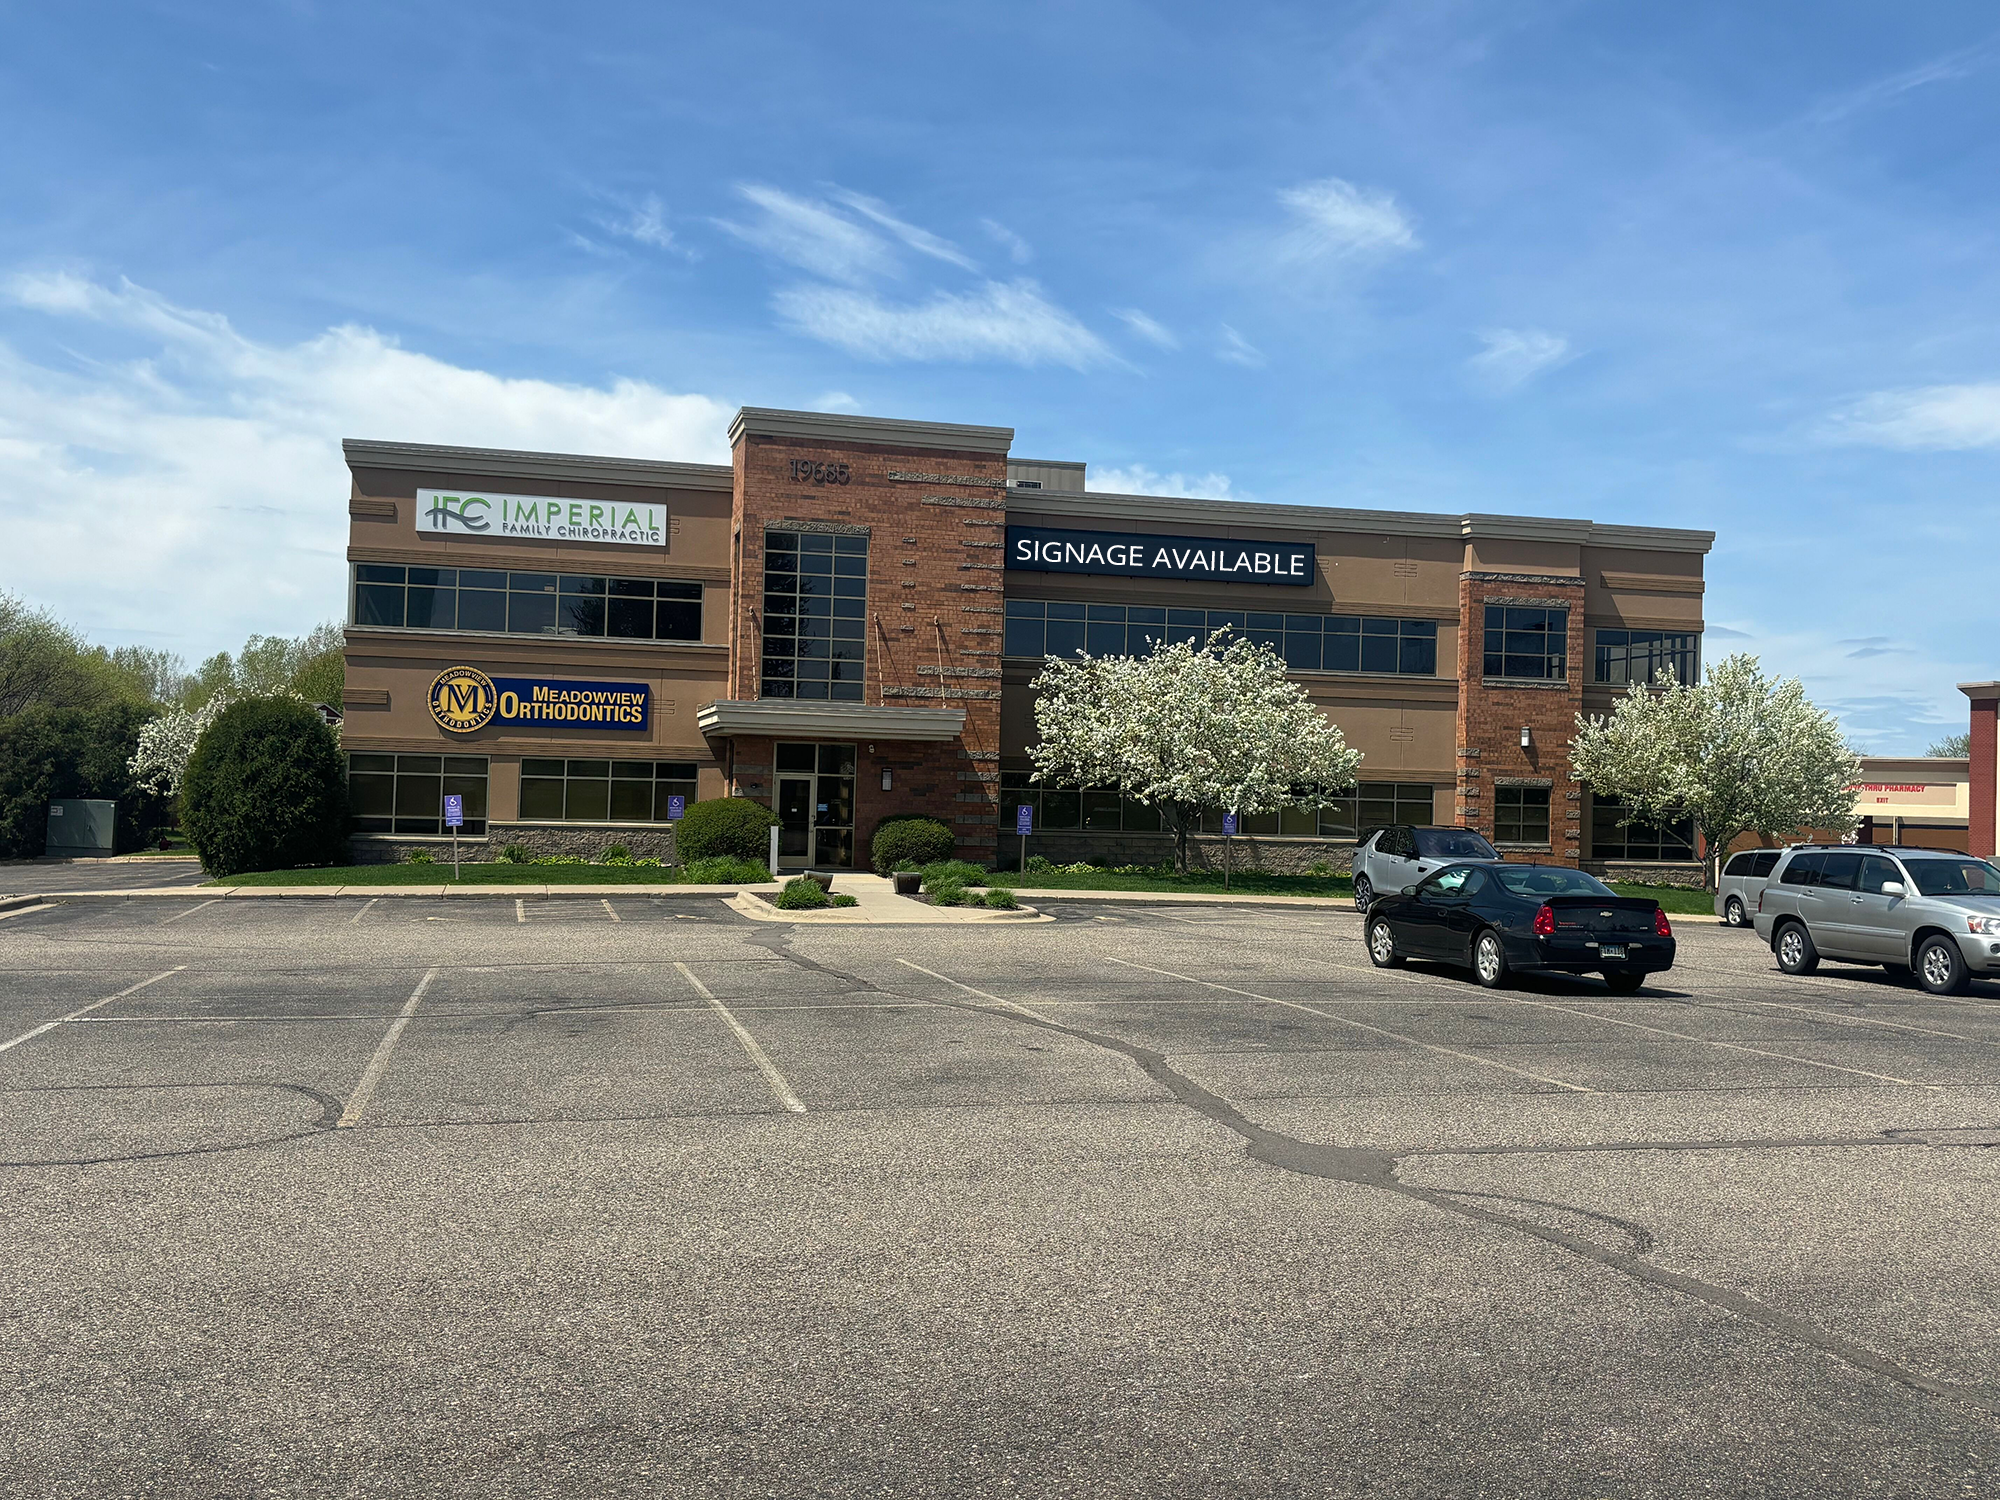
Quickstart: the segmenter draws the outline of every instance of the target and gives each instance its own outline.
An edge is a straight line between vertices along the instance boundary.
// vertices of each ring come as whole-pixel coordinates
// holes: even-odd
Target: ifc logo
[[[476,669],[464,666],[446,669],[434,681],[430,690],[429,703],[434,720],[446,730],[461,733],[471,732],[484,727],[492,720],[497,706],[497,694],[491,679]]]

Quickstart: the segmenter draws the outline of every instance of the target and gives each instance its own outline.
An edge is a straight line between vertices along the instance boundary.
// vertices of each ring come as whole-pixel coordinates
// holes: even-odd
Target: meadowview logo
[[[418,489],[416,530],[436,534],[483,534],[526,539],[664,546],[667,540],[667,512],[663,505],[553,497]]]

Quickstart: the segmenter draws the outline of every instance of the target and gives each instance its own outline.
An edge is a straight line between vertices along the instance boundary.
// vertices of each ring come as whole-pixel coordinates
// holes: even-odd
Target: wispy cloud
[[[849,190],[836,188],[831,195],[838,201],[891,232],[896,238],[920,253],[973,272],[980,270],[978,264],[954,243],[894,216],[882,201]]]
[[[1196,476],[1181,472],[1157,473],[1141,463],[1124,467],[1093,467],[1088,470],[1087,490],[1102,493],[1175,497],[1243,500],[1249,497],[1234,490],[1230,478],[1225,474],[1214,472]]]
[[[2000,381],[1955,385],[1943,385],[1873,393],[1832,414],[1820,427],[1818,436],[1829,442],[1862,444],[1907,450],[1967,450],[2000,446]]]
[[[597,219],[598,226],[609,233],[655,249],[686,253],[677,242],[668,224],[664,205],[657,195],[650,194],[638,202],[623,204],[621,214]]]
[[[1914,90],[1934,84],[1955,81],[1985,70],[2000,61],[2000,38],[1990,38],[1980,43],[1953,51],[1831,97],[1808,112],[1806,118],[1811,124],[1832,124],[1867,109],[1890,102]]]
[[[780,290],[773,301],[781,317],[798,330],[867,359],[957,362],[997,359],[1025,366],[1056,364],[1081,369],[1117,361],[1109,347],[1068,312],[1050,302],[1035,282],[1023,279],[1008,283],[986,282],[969,293],[938,292],[920,303],[892,303],[864,290],[821,285],[800,285]]]
[[[1478,336],[1485,347],[1467,361],[1468,367],[1482,384],[1498,392],[1512,391],[1542,371],[1563,363],[1571,356],[1568,340],[1562,336],[1535,329],[1495,328],[1481,331]]]
[[[1124,309],[1112,308],[1111,313],[1129,326],[1135,334],[1162,349],[1177,349],[1180,341],[1172,332],[1146,313],[1137,309]]]
[[[1266,363],[1265,356],[1236,330],[1225,324],[1220,327],[1221,341],[1215,351],[1216,358],[1248,368],[1260,368]]]
[[[1277,197],[1297,221],[1279,243],[1284,257],[1300,261],[1371,256],[1417,248],[1419,242],[1407,215],[1388,191],[1363,187],[1339,178],[1325,178],[1281,191]]]
[[[981,227],[1007,251],[1011,260],[1016,264],[1027,264],[1033,257],[1033,249],[1025,239],[1005,225],[991,218],[981,218]]]
[[[761,212],[750,224],[718,219],[719,226],[744,242],[798,268],[830,280],[854,284],[871,277],[896,275],[899,267],[891,242],[820,202],[798,197],[763,184],[742,184],[737,193]]]

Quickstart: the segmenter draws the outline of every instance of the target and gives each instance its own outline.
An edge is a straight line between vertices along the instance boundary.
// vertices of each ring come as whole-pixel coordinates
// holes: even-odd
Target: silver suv
[[[1938,994],[1961,994],[1973,977],[2000,976],[2000,869],[1982,859],[1932,850],[1805,845],[1788,848],[1759,897],[1755,931],[1770,944],[1781,970],[1791,974],[1810,974],[1823,958],[1913,971],[1924,990]]]
[[[1721,873],[1715,899],[1715,913],[1725,926],[1738,927],[1748,926],[1757,907],[1757,899],[1774,870],[1782,851],[1774,849],[1744,851],[1730,859]]]
[[[1481,834],[1471,829],[1404,825],[1391,825],[1374,832],[1357,847],[1353,862],[1353,885],[1356,909],[1365,914],[1378,897],[1398,895],[1447,863],[1499,863],[1500,856]]]

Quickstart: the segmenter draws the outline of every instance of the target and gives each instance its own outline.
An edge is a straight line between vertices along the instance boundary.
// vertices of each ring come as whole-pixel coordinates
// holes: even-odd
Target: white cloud
[[[1249,368],[1263,367],[1266,357],[1231,326],[1221,325],[1222,340],[1215,352],[1217,358]]]
[[[973,272],[979,271],[978,264],[953,243],[917,226],[895,217],[880,200],[843,189],[835,189],[832,196],[874,222],[888,229],[908,246],[923,254]]]
[[[683,253],[667,223],[664,205],[658,196],[650,194],[636,204],[625,204],[621,216],[598,219],[600,227],[613,234],[653,248]]]
[[[1390,192],[1361,187],[1339,178],[1326,178],[1281,191],[1278,199],[1299,221],[1281,240],[1281,251],[1288,259],[1303,260],[1355,257],[1417,248],[1418,242],[1410,221]]]
[[[1231,481],[1227,475],[1215,471],[1194,477],[1178,471],[1165,474],[1157,473],[1141,463],[1124,467],[1092,468],[1088,470],[1087,490],[1100,493],[1196,498],[1244,500],[1248,497],[1233,490]]]
[[[761,184],[743,184],[736,191],[763,212],[751,225],[719,220],[720,226],[745,242],[806,271],[836,281],[857,283],[869,277],[895,275],[900,268],[890,241],[838,213],[824,203],[807,200]]]
[[[1130,327],[1137,335],[1163,349],[1178,349],[1179,341],[1173,333],[1146,313],[1137,309],[1122,309],[1112,308],[1110,312]]]
[[[1821,435],[1826,441],[1872,445],[1907,450],[1965,450],[2000,446],[2000,382],[1957,384],[1873,393],[1836,413],[1822,426]]]
[[[962,361],[998,359],[1026,366],[1058,364],[1080,369],[1115,361],[1115,356],[1099,338],[1066,311],[1048,302],[1034,281],[1020,280],[1010,283],[986,282],[969,294],[938,292],[922,303],[890,303],[870,293],[839,287],[803,285],[780,289],[773,302],[780,315],[796,329],[864,358],[879,360]]]
[[[501,377],[406,350],[373,330],[345,325],[291,346],[244,338],[219,314],[177,307],[128,281],[109,287],[71,275],[12,277],[0,300],[64,321],[73,340],[118,345],[112,359],[39,364],[0,342],[0,489],[9,517],[0,583],[50,606],[100,639],[164,645],[193,657],[238,645],[252,631],[296,634],[323,619],[343,616],[347,475],[339,444],[342,437],[364,437],[726,463],[730,406],[705,396],[671,393],[635,379],[590,387]]]
[[[1005,225],[991,218],[982,218],[981,224],[987,233],[1006,250],[1014,263],[1025,264],[1033,258],[1033,249],[1025,239]]]
[[[1538,373],[1562,363],[1571,357],[1570,346],[1565,337],[1540,330],[1496,328],[1482,331],[1478,335],[1485,347],[1467,361],[1468,366],[1481,381],[1497,391],[1508,391],[1516,388]]]

